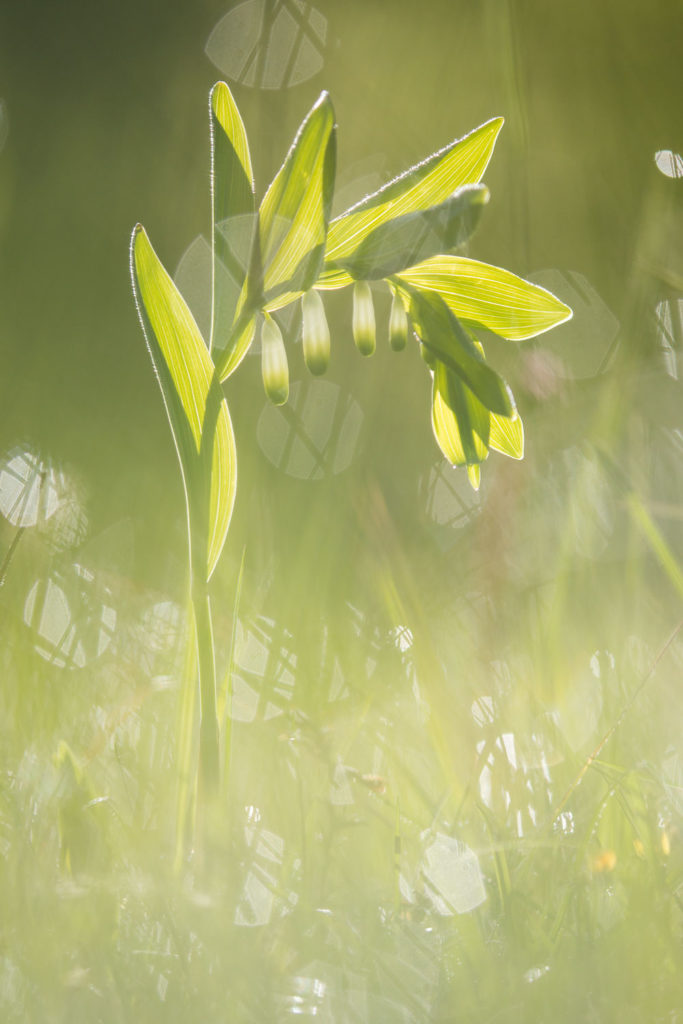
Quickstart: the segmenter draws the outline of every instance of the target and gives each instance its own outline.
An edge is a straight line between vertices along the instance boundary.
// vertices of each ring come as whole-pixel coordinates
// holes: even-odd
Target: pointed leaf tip
[[[317,99],[312,109],[315,110],[324,105],[328,106],[334,113],[334,109],[330,93],[326,90],[322,90]]]
[[[475,464],[467,465],[467,473],[469,482],[472,488],[476,493],[480,487],[481,472],[480,471],[480,464]]]
[[[210,93],[212,245],[212,318],[210,348],[224,348],[217,362],[237,366],[245,350],[236,350],[243,331],[233,331],[239,308],[239,301],[249,266],[254,228],[255,199],[252,165],[246,130],[233,96],[225,82],[217,82]]]

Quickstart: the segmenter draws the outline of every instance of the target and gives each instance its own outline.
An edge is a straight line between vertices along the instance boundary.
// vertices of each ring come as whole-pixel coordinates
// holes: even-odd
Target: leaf
[[[455,255],[437,255],[400,273],[401,280],[421,289],[437,292],[456,316],[475,322],[509,340],[522,340],[536,336],[571,318],[572,310],[548,291],[519,277],[504,269]]]
[[[137,224],[131,240],[131,272],[137,307],[146,341],[159,381],[182,471],[189,525],[192,572],[209,580],[224,544],[233,508],[236,486],[236,456],[234,436],[227,406],[206,345],[188,307],[155,253],[142,226]]]
[[[232,328],[227,346],[220,355],[216,357],[216,374],[219,380],[223,381],[229,377],[241,363],[251,344],[255,333],[255,316],[242,309],[243,315],[239,315]]]
[[[246,276],[254,226],[255,199],[251,161],[245,128],[228,86],[222,81],[213,86],[210,96],[212,240],[213,258],[213,308],[210,346],[225,347],[230,336],[238,298]]]
[[[434,434],[443,453],[453,465],[477,465],[488,457],[488,450],[490,413],[476,397],[448,367],[438,360],[434,372],[432,410],[432,423]]]
[[[330,224],[325,255],[325,271],[317,287],[338,288],[349,284],[351,279],[348,273],[335,267],[336,263],[350,256],[367,236],[381,225],[395,218],[443,203],[462,185],[479,182],[491,157],[497,136],[503,123],[503,117],[491,120],[427,158],[352,207]]]
[[[491,412],[490,421],[489,447],[514,459],[521,460],[524,455],[524,433],[522,419],[518,414],[515,418],[503,417]]]
[[[284,291],[296,292],[308,290],[317,279],[323,260],[333,193],[336,163],[336,132],[333,107],[328,94],[323,92],[300,128],[282,167],[267,190],[259,211],[259,228],[262,281],[258,282],[265,304]],[[256,291],[256,282],[252,282],[252,289]]]
[[[472,488],[476,491],[479,491],[481,476],[480,464],[475,464],[466,466],[468,479]]]
[[[232,330],[234,316],[247,273],[255,223],[254,185],[247,133],[236,104],[225,82],[217,82],[211,91],[209,103],[211,135],[211,207],[213,264],[211,334],[208,349],[224,349],[219,361],[229,365],[229,373],[238,366],[251,342],[253,331],[245,345],[243,332],[235,336]],[[242,348],[234,352],[242,341]]]
[[[435,254],[450,250],[466,241],[477,226],[483,207],[489,201],[489,191],[484,185],[464,185],[442,203],[425,210],[413,211],[385,222],[365,237],[350,256],[339,259],[337,263],[355,279],[380,279],[395,274]]]
[[[226,350],[216,362],[218,376],[223,381],[235,370],[248,350],[254,335],[254,313],[260,309],[270,313],[294,301],[313,285],[321,268],[333,194],[336,162],[336,133],[333,108],[327,93],[323,93],[301,126],[282,167],[269,187],[259,210],[259,226],[252,243],[249,270],[237,303],[237,314]]]
[[[251,161],[246,132],[238,109],[226,82],[218,82],[210,92],[211,125],[213,149],[212,157],[213,185],[216,220],[220,223],[222,218],[254,212],[254,188]]]
[[[467,465],[469,482],[475,490],[479,490],[480,480],[479,464],[488,457],[488,449],[493,449],[518,460],[523,458],[523,443],[524,439],[522,421],[518,414],[513,418],[500,416],[490,412],[447,366],[437,359],[434,370],[432,420],[433,430],[439,446],[446,457],[456,466]]]
[[[487,409],[504,416],[512,417],[515,410],[514,399],[504,380],[487,365],[479,349],[439,295],[433,292],[420,292],[413,289],[408,292],[410,299],[410,317],[422,343],[457,375],[471,390]]]
[[[222,349],[219,356],[215,357],[220,379],[224,379],[235,370],[248,350],[254,335],[254,321],[247,316],[243,322],[235,323],[236,311],[247,273],[256,223],[253,175],[246,131],[229,88],[224,82],[218,82],[210,93],[210,119],[212,150],[211,197],[212,209],[212,239],[213,259],[211,349]]]

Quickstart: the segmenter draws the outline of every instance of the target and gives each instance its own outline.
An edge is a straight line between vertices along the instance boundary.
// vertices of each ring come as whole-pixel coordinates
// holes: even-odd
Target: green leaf
[[[262,281],[250,283],[252,292],[262,291],[264,305],[283,292],[299,292],[308,290],[318,277],[323,260],[333,194],[336,163],[336,133],[333,107],[328,94],[323,92],[300,128],[282,167],[267,190],[259,211],[259,234]]]
[[[518,414],[515,418],[504,417],[491,413],[489,441],[489,447],[514,459],[521,460],[524,455],[524,435],[522,419]]]
[[[475,464],[466,466],[468,479],[472,488],[476,491],[479,491],[481,476],[480,464]]]
[[[467,465],[469,482],[475,490],[479,490],[480,478],[479,464],[488,457],[488,449],[493,449],[518,460],[523,458],[523,430],[521,418],[517,415],[514,419],[491,413],[447,366],[437,359],[434,369],[432,412],[432,425],[439,447],[452,464],[458,466]]]
[[[213,149],[212,156],[213,187],[216,218],[219,224],[222,218],[252,212],[254,208],[254,191],[252,167],[246,131],[238,109],[226,82],[217,82],[210,94],[211,128]]]
[[[228,378],[241,363],[251,344],[255,333],[255,315],[242,307],[241,311],[232,327],[228,344],[224,350],[216,358],[216,374],[221,382]]]
[[[210,349],[224,347],[229,341],[237,304],[247,271],[254,227],[255,200],[251,161],[245,128],[228,86],[222,81],[213,86],[210,96],[212,240],[213,260],[213,298]]]
[[[206,345],[188,307],[155,253],[142,226],[137,224],[131,240],[131,272],[137,307],[146,341],[159,381],[180,462],[184,485],[189,525],[192,573],[206,580],[211,576],[225,541],[234,503],[236,484],[236,456],[234,436],[227,406]]]
[[[462,185],[479,182],[491,157],[497,136],[503,123],[503,118],[495,118],[430,156],[348,210],[330,224],[325,255],[325,272],[317,287],[338,288],[349,284],[351,279],[346,271],[338,269],[335,264],[350,256],[370,233],[386,222],[409,213],[426,209],[444,202]]]
[[[425,210],[414,211],[392,219],[380,225],[364,238],[350,256],[338,259],[337,263],[355,279],[380,279],[395,274],[435,254],[451,250],[466,241],[477,226],[483,207],[489,201],[489,191],[484,185],[464,185],[442,203]]]
[[[469,388],[486,408],[503,416],[512,417],[515,410],[514,400],[508,387],[502,378],[486,364],[480,350],[468,335],[441,297],[433,292],[420,292],[412,289],[408,291],[410,298],[410,317],[422,343],[457,375]]]
[[[438,360],[434,372],[433,384],[432,423],[434,433],[441,450],[454,466],[476,466],[488,457],[490,413],[476,397],[448,367]]]
[[[400,273],[401,280],[413,286],[438,293],[456,316],[479,324],[507,339],[522,340],[536,336],[571,318],[572,310],[544,288],[526,281],[504,269],[455,255],[437,255]]]

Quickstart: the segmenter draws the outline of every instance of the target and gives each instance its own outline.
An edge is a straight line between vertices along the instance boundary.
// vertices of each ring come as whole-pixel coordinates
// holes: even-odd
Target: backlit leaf
[[[337,263],[355,279],[380,279],[399,272],[435,254],[450,251],[468,239],[476,227],[483,208],[489,198],[488,189],[482,185],[466,185],[442,203],[425,210],[414,211],[392,219],[382,224],[367,235],[349,256],[340,258]]]
[[[434,372],[433,384],[432,423],[435,436],[444,455],[454,465],[476,465],[485,460],[488,454],[490,414],[477,398],[447,366],[437,360]]]
[[[437,292],[456,316],[480,324],[503,337],[512,340],[522,340],[536,336],[571,318],[572,310],[544,288],[526,281],[504,269],[455,255],[437,255],[400,273],[401,280],[421,289]]]
[[[514,419],[491,413],[489,444],[490,448],[517,460],[522,460],[524,453],[524,435],[522,419],[518,414]]]
[[[511,417],[514,413],[515,407],[511,392],[504,381],[485,361],[478,346],[473,341],[439,295],[433,292],[420,292],[413,290],[408,292],[410,299],[410,316],[414,327],[422,343],[457,375],[471,390],[486,408],[501,415]]]
[[[323,93],[301,126],[282,167],[267,190],[259,211],[259,230],[262,271],[261,289],[266,303],[284,291],[307,291],[314,283],[322,266],[333,193],[336,162],[336,133],[332,103],[327,93]]]
[[[210,347],[223,348],[229,341],[237,303],[247,270],[254,226],[254,189],[251,162],[246,132],[238,110],[228,87],[224,82],[218,82],[212,90],[210,96],[211,154],[212,162],[211,185],[213,262],[213,299]]]
[[[188,307],[155,253],[143,228],[139,225],[134,229],[131,245],[131,270],[137,307],[145,337],[160,384],[183,475],[190,532],[190,543],[193,572],[208,579],[213,571],[225,541],[234,502],[236,483],[236,457],[234,437],[227,406],[206,345]]]
[[[350,276],[346,271],[338,269],[335,264],[353,253],[367,236],[381,225],[394,218],[443,203],[462,185],[479,182],[491,157],[497,136],[503,123],[503,118],[495,118],[479,127],[463,138],[455,141],[410,169],[352,207],[330,224],[325,255],[326,267],[318,287],[338,288],[350,283]]]
[[[480,486],[481,474],[480,463],[466,466],[468,479],[472,488],[476,491],[478,491]]]
[[[231,330],[228,345],[216,358],[216,373],[221,382],[231,375],[240,364],[249,349],[255,333],[255,316],[254,313],[238,317]]]

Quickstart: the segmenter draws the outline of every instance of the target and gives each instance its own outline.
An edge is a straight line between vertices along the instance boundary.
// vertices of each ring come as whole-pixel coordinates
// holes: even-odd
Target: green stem
[[[217,792],[220,778],[219,757],[219,734],[216,703],[216,678],[210,602],[206,584],[194,583],[192,590],[192,600],[196,630],[200,701],[199,781],[199,790],[202,795]]]

